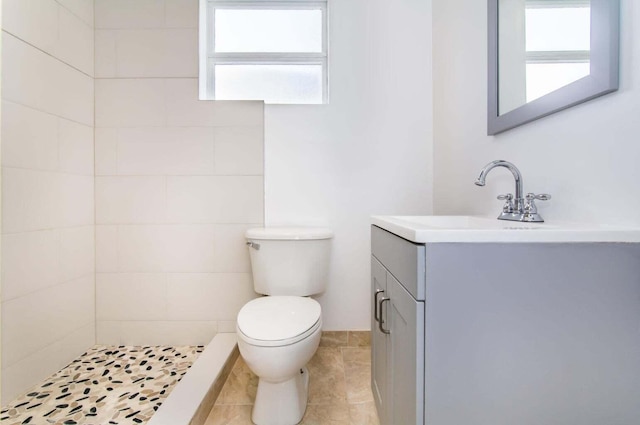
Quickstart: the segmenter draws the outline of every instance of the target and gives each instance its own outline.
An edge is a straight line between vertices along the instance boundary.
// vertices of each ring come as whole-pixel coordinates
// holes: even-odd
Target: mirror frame
[[[617,90],[619,83],[619,0],[591,0],[591,29],[590,74],[576,81],[501,115],[499,113],[498,27],[498,0],[488,0],[488,135],[494,135],[606,94]]]

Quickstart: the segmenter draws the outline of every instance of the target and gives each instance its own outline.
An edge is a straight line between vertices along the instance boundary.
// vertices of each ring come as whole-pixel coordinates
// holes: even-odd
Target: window
[[[267,103],[278,104],[318,104],[327,103],[327,0],[200,0],[200,99],[219,100],[263,100]]]

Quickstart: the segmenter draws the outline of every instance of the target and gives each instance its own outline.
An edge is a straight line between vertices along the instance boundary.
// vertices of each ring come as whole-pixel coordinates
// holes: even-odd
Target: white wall
[[[338,0],[330,2],[330,105],[298,106],[267,105],[265,110],[266,200],[266,224],[308,224],[328,226],[335,231],[329,287],[321,297],[325,330],[369,329],[370,293],[370,216],[376,214],[426,214],[431,212],[432,189],[431,34],[431,2],[424,0]]]
[[[497,194],[513,190],[513,179],[507,170],[495,170],[488,176],[486,188],[477,187],[473,183],[482,166],[493,159],[504,159],[514,162],[524,174],[524,190],[539,193],[550,193],[554,198],[548,202],[539,202],[540,212],[549,221],[558,219],[612,223],[640,224],[640,168],[637,163],[640,156],[640,86],[640,46],[636,28],[640,22],[640,3],[630,0],[621,0],[621,21],[620,90],[611,94],[495,136],[486,136],[486,84],[487,74],[486,43],[487,2],[474,0],[434,0],[434,115],[435,211],[439,214],[463,214],[467,213],[498,214],[502,203],[494,199]]]
[[[95,343],[94,322],[93,102],[93,1],[5,0],[3,4],[2,69],[2,368],[3,404],[65,365]]]
[[[198,102],[198,0],[157,0],[143,1],[97,0],[95,4],[96,42],[96,307],[98,344],[205,344],[219,331],[234,331],[237,312],[254,295],[248,256],[243,234],[247,227],[263,225],[263,102]]]

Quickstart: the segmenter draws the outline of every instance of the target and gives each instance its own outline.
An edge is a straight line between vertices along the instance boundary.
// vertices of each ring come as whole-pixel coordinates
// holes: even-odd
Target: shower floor
[[[166,398],[174,386],[182,377],[203,350],[203,346],[94,346],[63,369],[12,402],[0,411],[0,419],[4,425],[30,424],[89,425],[116,425],[143,424],[147,422]]]

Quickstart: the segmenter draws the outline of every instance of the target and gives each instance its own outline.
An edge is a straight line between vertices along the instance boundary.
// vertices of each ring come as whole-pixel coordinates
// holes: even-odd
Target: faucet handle
[[[536,200],[541,201],[547,201],[552,198],[550,197],[552,196],[547,193],[542,193],[538,195],[534,193],[528,193],[526,194],[528,195],[523,198],[527,201],[527,205],[534,205],[534,201]]]
[[[551,195],[547,194],[540,194],[528,193],[525,197],[524,213],[521,221],[528,222],[542,222],[544,221],[540,215],[538,214],[537,207],[534,201],[537,200],[546,201],[551,199]]]
[[[534,201],[537,200],[546,201],[551,199],[551,195],[547,194],[540,194],[528,193],[525,198],[526,201],[524,206],[524,210],[525,214],[537,214],[537,208]]]
[[[503,213],[508,214],[510,214],[514,212],[513,194],[509,193],[505,194],[497,195],[497,199],[506,201],[503,207]]]
[[[525,198],[528,202],[533,202],[531,201],[537,200],[546,201],[551,199],[551,195],[549,194],[540,194],[528,193]]]

